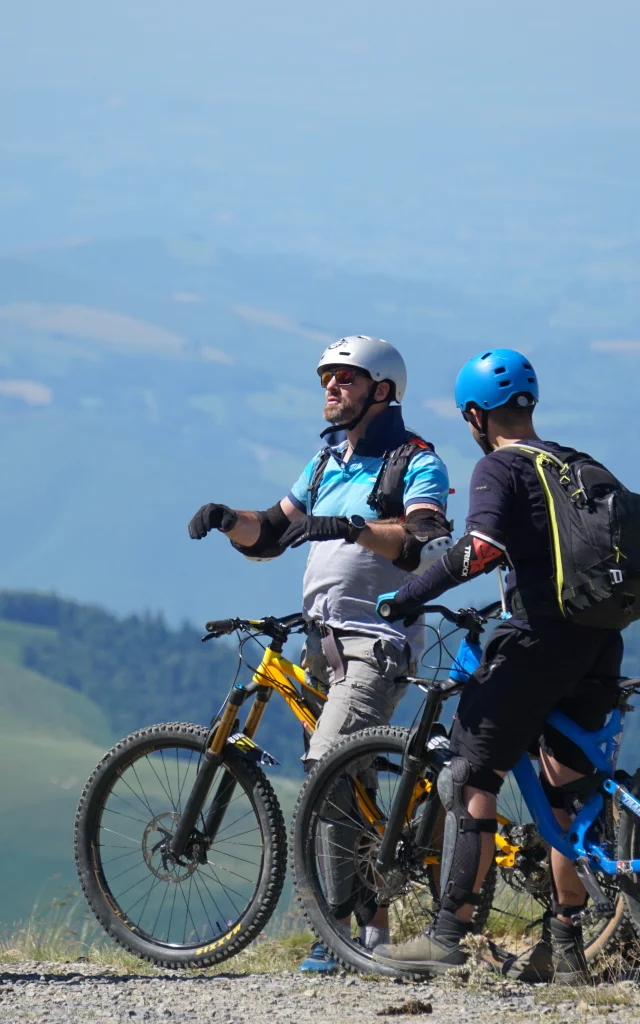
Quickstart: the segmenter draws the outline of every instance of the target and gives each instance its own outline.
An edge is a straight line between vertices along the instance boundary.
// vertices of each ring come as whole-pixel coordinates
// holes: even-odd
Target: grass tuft
[[[591,1007],[605,1007],[628,1006],[634,1003],[634,992],[623,982],[622,985],[574,986],[539,985],[534,987],[534,999],[536,1003],[555,1004],[570,1002],[585,1003]]]
[[[152,975],[163,970],[125,950],[106,935],[88,910],[84,901],[75,891],[63,898],[54,900],[45,907],[36,906],[28,918],[0,931],[0,964],[7,965],[27,961],[55,964],[81,961],[98,967],[134,975]],[[237,956],[212,968],[187,970],[187,974],[263,974],[295,970],[308,951],[314,938],[310,931],[302,929],[298,915],[285,915],[279,923],[277,934],[273,937],[263,934]]]

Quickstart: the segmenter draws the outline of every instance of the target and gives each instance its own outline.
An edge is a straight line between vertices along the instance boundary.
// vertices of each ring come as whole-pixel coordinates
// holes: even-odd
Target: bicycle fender
[[[230,735],[227,741],[227,745],[231,745],[244,759],[268,767],[280,765],[280,763],[275,757],[264,750],[251,738],[240,732],[235,732]]]

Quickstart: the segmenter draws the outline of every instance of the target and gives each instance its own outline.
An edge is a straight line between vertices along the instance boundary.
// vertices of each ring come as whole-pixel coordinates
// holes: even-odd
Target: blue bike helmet
[[[458,407],[464,414],[472,406],[488,411],[508,404],[514,408],[534,406],[537,402],[540,395],[536,373],[526,357],[514,350],[501,348],[485,351],[471,359],[464,365],[458,376],[455,387],[455,400]]]

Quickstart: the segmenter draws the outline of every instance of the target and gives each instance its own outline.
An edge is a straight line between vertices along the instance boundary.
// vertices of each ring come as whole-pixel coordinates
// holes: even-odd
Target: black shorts
[[[525,750],[533,750],[538,744],[564,765],[582,774],[591,773],[593,766],[579,747],[552,727],[544,724],[549,713],[557,708],[588,731],[601,728],[614,705],[616,692],[611,682],[620,676],[623,647],[621,634],[617,631],[587,629],[564,622],[550,621],[529,629],[519,629],[505,621],[497,627],[486,645],[481,663],[462,693],[452,730],[451,750],[475,765],[501,771],[510,771]]]

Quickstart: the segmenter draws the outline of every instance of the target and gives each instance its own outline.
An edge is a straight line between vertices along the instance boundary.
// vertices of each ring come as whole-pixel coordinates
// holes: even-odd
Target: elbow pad
[[[265,511],[256,512],[260,525],[260,533],[257,541],[252,546],[244,546],[231,541],[233,547],[250,560],[259,561],[268,561],[282,554],[282,549],[278,546],[278,542],[290,525],[290,521],[278,503]]]
[[[465,582],[481,574],[487,574],[508,560],[505,547],[501,539],[496,539],[476,530],[472,530],[456,542],[446,553],[443,559],[444,567],[457,584]]]
[[[420,508],[409,512],[403,525],[404,529],[403,549],[400,555],[393,563],[396,567],[420,575],[450,548],[452,543],[451,536],[452,525],[441,512],[431,509]]]

